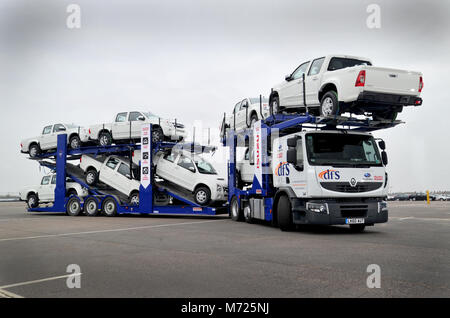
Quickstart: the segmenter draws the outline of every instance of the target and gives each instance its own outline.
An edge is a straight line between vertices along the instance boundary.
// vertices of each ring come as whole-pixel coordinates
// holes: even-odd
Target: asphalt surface
[[[316,227],[287,232],[262,224],[237,223],[223,216],[203,218],[199,217],[123,216],[113,218],[80,216],[71,217],[60,214],[29,213],[25,211],[25,203],[0,203],[0,297],[400,297],[450,297],[450,202],[433,202],[429,207],[423,202],[394,202],[389,204],[390,218],[388,223],[366,228],[366,232],[358,234],[350,233],[347,227]],[[371,264],[378,264],[381,270],[381,288],[368,288],[366,282],[368,275],[367,266]],[[81,288],[67,288],[67,267],[76,263],[81,269]]]

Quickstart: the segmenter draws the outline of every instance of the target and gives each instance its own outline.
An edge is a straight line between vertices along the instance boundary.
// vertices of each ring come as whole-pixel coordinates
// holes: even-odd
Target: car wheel
[[[195,202],[200,205],[204,205],[208,204],[211,198],[211,193],[209,189],[209,188],[201,186],[202,187],[199,187],[195,190],[194,195]]]
[[[288,231],[293,229],[294,225],[292,221],[292,217],[291,204],[289,199],[286,195],[282,195],[279,199],[277,205],[277,222],[279,226],[282,231]]]
[[[87,216],[97,216],[99,212],[99,204],[97,199],[93,197],[90,197],[86,199],[84,203],[84,210]]]
[[[115,216],[117,213],[117,205],[116,200],[115,200],[111,197],[107,197],[103,202],[102,206],[102,210],[103,214],[109,217]]]
[[[77,149],[81,147],[81,141],[78,135],[75,135],[71,137],[69,141],[69,145],[71,149]]]
[[[66,211],[67,215],[72,216],[78,216],[81,212],[81,204],[79,198],[75,197],[71,197],[67,203],[66,207]]]
[[[131,194],[129,198],[130,205],[134,205],[138,206],[139,204],[139,193],[137,192],[135,192]]]
[[[29,155],[31,158],[35,158],[37,156],[41,153],[41,150],[38,144],[32,144],[29,148]]]
[[[152,140],[154,143],[158,142],[162,142],[164,138],[164,136],[163,132],[161,128],[155,128],[152,132]]]
[[[320,111],[320,116],[326,116],[324,117],[338,115],[338,100],[336,92],[332,91],[328,91],[330,92],[325,93],[321,100]]]
[[[277,96],[275,96],[272,98],[271,107],[273,114],[277,114],[279,111],[280,105],[279,101],[279,97]]]
[[[254,113],[251,117],[250,121],[250,125],[249,128],[253,127],[254,125],[258,120],[258,116],[255,114]]]
[[[36,208],[39,204],[39,200],[37,195],[33,193],[28,196],[27,201],[28,208]]]
[[[352,224],[348,227],[350,227],[350,231],[354,233],[359,233],[364,231],[365,227],[365,225],[363,224]]]
[[[239,204],[238,200],[236,196],[233,196],[233,197],[230,204],[230,213],[232,220],[237,221],[242,221],[243,217],[243,212],[239,205]]]
[[[89,169],[86,175],[86,183],[91,186],[95,185],[97,183],[98,179],[98,174],[96,170],[92,169]]]
[[[101,132],[99,136],[99,142],[100,146],[107,146],[112,144],[112,137],[110,133],[108,132]]]

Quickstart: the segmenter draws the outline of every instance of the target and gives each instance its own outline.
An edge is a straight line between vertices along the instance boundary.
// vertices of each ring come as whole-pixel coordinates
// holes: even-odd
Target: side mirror
[[[192,172],[195,173],[195,169],[196,168],[192,167],[187,168],[190,169],[188,170]]]
[[[145,121],[145,117],[141,115],[136,118],[140,121]]]
[[[387,153],[384,151],[381,152],[382,161],[383,165],[387,166],[386,165],[388,164],[388,160]]]
[[[66,128],[64,127],[60,127],[59,126],[58,131],[66,131]]]
[[[247,103],[243,105],[242,106],[242,107],[247,108],[249,107]]]
[[[297,163],[297,153],[296,149],[288,149],[287,152],[287,162],[291,164],[296,165]]]
[[[287,146],[290,147],[296,147],[297,145],[297,139],[298,138],[295,137],[287,139]]]
[[[378,143],[378,147],[379,146],[381,150],[385,150],[386,148],[386,146],[384,140],[380,140]]]
[[[291,82],[292,78],[291,74],[289,74],[285,76],[285,80],[289,82],[290,80]]]

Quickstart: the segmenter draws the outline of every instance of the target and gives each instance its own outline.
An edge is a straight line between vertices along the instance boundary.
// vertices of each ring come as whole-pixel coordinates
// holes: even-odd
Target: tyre
[[[29,195],[28,194],[27,200],[27,204],[28,208],[36,208],[39,204],[39,200],[37,195],[33,193]]]
[[[81,146],[81,141],[78,135],[75,135],[71,137],[69,141],[69,147],[72,149],[79,149]]]
[[[211,198],[211,194],[210,189],[204,186],[200,186],[202,187],[198,187],[194,192],[194,198],[196,203],[200,205],[207,205],[209,202]]]
[[[359,233],[364,231],[365,227],[365,225],[363,224],[352,224],[348,227],[350,227],[350,231],[354,233]]]
[[[138,206],[139,204],[139,193],[137,192],[133,192],[129,197],[129,199],[130,205],[134,205]]]
[[[32,144],[29,148],[29,156],[32,158],[34,158],[40,154],[41,152],[40,146],[37,144]]]
[[[242,221],[243,217],[243,212],[241,208],[240,207],[238,200],[236,196],[233,196],[233,197],[230,204],[230,211],[231,219],[235,221]]]
[[[271,107],[273,114],[275,114],[279,112],[280,107],[279,98],[278,96],[274,96],[272,99],[271,103]]]
[[[110,133],[105,131],[99,134],[99,145],[102,146],[107,146],[112,144],[112,137]]]
[[[329,91],[322,96],[320,107],[320,116],[326,116],[324,117],[338,115],[338,102],[337,93],[333,91]]]
[[[157,142],[162,142],[164,139],[164,135],[162,130],[159,126],[158,128],[153,129],[152,134],[152,141],[156,143]]]
[[[80,200],[76,197],[71,197],[67,203],[66,207],[66,211],[67,215],[72,216],[78,216],[81,212],[81,205]]]
[[[86,199],[84,203],[84,212],[89,216],[97,216],[99,212],[99,205],[98,200],[93,197],[90,197]]]
[[[107,197],[103,202],[102,206],[102,210],[103,214],[109,217],[115,216],[117,213],[117,202],[111,197]]]
[[[91,186],[95,185],[98,181],[98,172],[94,169],[90,169],[89,171],[88,169],[85,179],[87,184]]]
[[[255,114],[253,114],[250,119],[250,124],[249,128],[253,127],[254,125],[258,120],[258,116]]]
[[[66,197],[75,196],[77,196],[77,191],[74,189],[69,189],[66,193]]]
[[[279,199],[277,205],[277,222],[279,226],[279,228],[283,231],[288,231],[293,229],[294,225],[292,221],[292,217],[291,204],[289,199],[286,195],[282,195]]]

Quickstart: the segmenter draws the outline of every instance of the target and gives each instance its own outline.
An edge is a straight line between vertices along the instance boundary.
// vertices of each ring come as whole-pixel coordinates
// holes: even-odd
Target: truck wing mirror
[[[378,143],[378,144],[380,148],[380,149],[385,150],[386,148],[386,146],[384,140],[380,140]]]
[[[298,138],[295,137],[287,139],[287,146],[290,147],[296,147],[297,143],[297,139]]]
[[[140,121],[145,121],[145,117],[141,115],[136,118]]]
[[[288,149],[287,152],[287,162],[291,164],[296,165],[297,161],[297,153],[296,149]]]
[[[382,151],[381,154],[383,165],[387,166],[386,165],[388,164],[388,160],[387,153],[384,151]]]

